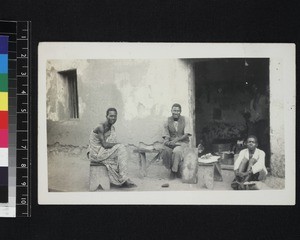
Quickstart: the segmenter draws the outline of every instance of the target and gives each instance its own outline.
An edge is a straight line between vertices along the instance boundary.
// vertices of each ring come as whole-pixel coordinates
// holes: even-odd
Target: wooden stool
[[[205,187],[209,189],[213,189],[214,187],[214,181],[223,181],[223,179],[221,169],[219,162],[214,162],[216,163],[207,164],[199,163],[198,170],[198,186],[201,187],[205,186]]]
[[[90,166],[90,187],[90,191],[94,191],[98,189],[99,185],[104,189],[102,190],[109,190],[110,188],[110,182],[108,174],[108,170],[107,170],[106,166],[100,163],[91,163]]]

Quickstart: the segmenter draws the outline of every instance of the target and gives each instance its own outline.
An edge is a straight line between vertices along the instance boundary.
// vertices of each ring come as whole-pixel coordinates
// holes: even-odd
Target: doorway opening
[[[258,139],[258,148],[262,149],[266,154],[266,166],[270,168],[270,145],[269,96],[269,58],[223,58],[221,59],[194,59],[193,64],[195,84],[195,122],[196,144],[203,143],[207,152],[231,152],[238,153],[237,143],[245,140],[250,135],[255,135]]]

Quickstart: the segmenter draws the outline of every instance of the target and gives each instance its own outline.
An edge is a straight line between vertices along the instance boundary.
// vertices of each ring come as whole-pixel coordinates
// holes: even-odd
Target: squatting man
[[[252,135],[248,136],[246,143],[247,148],[240,151],[239,155],[237,159],[234,164],[235,179],[233,181],[231,185],[234,190],[243,190],[248,188],[246,184],[252,181],[256,181],[263,180],[266,176],[268,172],[265,166],[265,152],[257,148],[258,144],[257,138]],[[249,185],[249,189],[259,189],[259,187],[256,183],[252,185]]]

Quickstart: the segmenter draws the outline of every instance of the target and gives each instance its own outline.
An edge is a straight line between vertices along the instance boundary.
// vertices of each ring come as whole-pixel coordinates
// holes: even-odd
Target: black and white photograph
[[[294,204],[295,169],[294,142],[295,88],[294,64],[295,52],[293,44],[205,44],[143,43],[40,43],[39,48],[39,186],[39,204],[237,204]]]
[[[129,1],[69,0],[58,1],[40,0],[3,0],[1,4],[0,35],[8,37],[7,59],[7,76],[0,76],[0,84],[4,90],[7,113],[2,114],[7,135],[8,153],[0,156],[8,175],[0,176],[5,184],[4,197],[8,196],[8,202],[0,204],[0,235],[3,240],[44,240],[145,239],[244,239],[299,239],[299,172],[297,132],[299,112],[297,108],[297,74],[299,70],[300,43],[299,20],[300,1],[256,0]]]

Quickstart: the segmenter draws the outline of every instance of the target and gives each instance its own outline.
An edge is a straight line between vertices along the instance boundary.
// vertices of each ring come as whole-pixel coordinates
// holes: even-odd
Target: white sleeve
[[[234,165],[234,170],[237,170],[239,167],[245,155],[245,150],[241,150],[238,157],[235,162]]]
[[[262,151],[260,151],[259,154],[259,158],[258,158],[256,163],[252,166],[252,170],[253,174],[255,174],[261,171],[265,168],[265,153]]]

